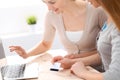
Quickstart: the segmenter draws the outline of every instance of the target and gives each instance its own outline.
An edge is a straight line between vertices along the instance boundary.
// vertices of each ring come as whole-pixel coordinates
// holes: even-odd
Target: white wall
[[[24,32],[28,32],[29,30],[29,28],[26,22],[26,17],[30,16],[28,15],[33,15],[37,16],[38,21],[37,26],[37,30],[39,30],[43,29],[44,26],[43,26],[46,13],[48,10],[47,11],[47,6],[42,2],[40,0],[40,5],[31,5],[21,6],[6,8],[0,8],[0,35],[6,34],[10,34]]]
[[[29,33],[29,27],[26,23],[26,17],[30,15],[36,15],[38,20],[36,27],[37,25],[37,31],[40,31],[44,29],[44,22],[46,13],[48,10],[47,11],[47,6],[42,2],[40,0],[40,5],[27,5],[27,6],[7,7],[0,8],[0,38],[2,41],[2,43],[0,42],[1,45],[0,46],[4,48],[4,53],[5,51],[6,56],[12,55],[14,54],[11,54],[8,47],[11,45],[19,45],[23,47],[23,48],[27,50],[31,48],[40,41],[42,37],[42,33],[41,32],[35,33]],[[56,37],[52,47],[52,49],[55,49],[62,48],[61,44],[58,39],[58,37]],[[1,57],[2,53],[2,51],[0,54]]]
[[[13,35],[2,36],[1,39],[2,43],[0,44],[0,48],[1,46],[3,50],[1,51],[5,51],[4,52],[6,56],[16,55],[14,54],[12,53],[16,53],[14,52],[11,53],[9,49],[9,46],[16,45],[23,47],[26,51],[30,49],[36,45],[38,43],[39,43],[42,38],[42,35],[44,35],[40,32],[36,32],[38,33],[25,33],[21,34]],[[59,40],[57,34],[56,36],[51,49],[63,49],[63,46],[62,46],[60,41]]]

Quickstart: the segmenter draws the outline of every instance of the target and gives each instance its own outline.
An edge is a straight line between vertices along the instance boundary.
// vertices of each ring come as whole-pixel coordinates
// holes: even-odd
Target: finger
[[[8,49],[11,51],[9,52],[17,51],[19,49],[13,48]]]
[[[59,58],[55,57],[52,59],[52,64],[54,64],[57,60]]]
[[[56,63],[55,62],[54,57],[51,61],[52,64]]]
[[[74,57],[74,55],[69,56],[70,59],[73,59]]]
[[[70,69],[70,72],[74,74],[74,64],[73,64]]]
[[[74,73],[74,72],[71,68],[70,71],[73,75]]]
[[[70,67],[68,63],[67,63],[65,59],[61,59],[63,60],[60,60],[57,62],[61,63],[61,67],[65,69],[71,68]]]
[[[9,48],[15,48],[19,46],[17,46],[9,46]]]
[[[9,48],[14,49],[23,49],[19,46],[9,46]]]
[[[10,52],[12,52],[18,49],[15,49],[17,48],[12,47],[8,50],[10,50]]]
[[[9,48],[15,47],[13,46],[9,46]]]
[[[52,59],[52,63],[54,63],[64,58],[61,56],[57,56]]]
[[[15,50],[11,49],[10,48],[10,52],[13,52]]]
[[[63,57],[66,58],[69,56],[67,55],[65,56]]]

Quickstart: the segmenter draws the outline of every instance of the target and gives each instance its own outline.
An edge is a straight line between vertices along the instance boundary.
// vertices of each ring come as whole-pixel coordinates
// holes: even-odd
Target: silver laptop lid
[[[5,58],[5,54],[3,46],[1,39],[0,40],[0,59]]]
[[[1,72],[1,68],[0,71],[0,80],[3,80]]]

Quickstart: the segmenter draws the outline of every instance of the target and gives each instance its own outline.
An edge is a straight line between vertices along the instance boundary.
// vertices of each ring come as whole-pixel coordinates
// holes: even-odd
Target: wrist
[[[86,70],[87,71],[80,72],[78,73],[78,77],[79,77],[86,80],[86,75],[88,75],[88,71]]]
[[[77,61],[77,59],[70,59],[72,60],[72,64],[76,63]]]
[[[23,54],[25,55],[21,56],[25,59],[29,57],[27,54]]]

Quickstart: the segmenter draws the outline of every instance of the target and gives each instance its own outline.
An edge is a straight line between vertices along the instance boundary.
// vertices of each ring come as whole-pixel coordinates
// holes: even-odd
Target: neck
[[[107,24],[108,22],[108,24],[112,22],[112,20],[110,16],[108,16]]]
[[[77,1],[72,1],[68,2],[62,13],[62,14],[74,16],[77,15],[75,16],[82,14],[86,9],[86,2],[84,1],[79,0],[81,1],[79,1],[75,0]]]

